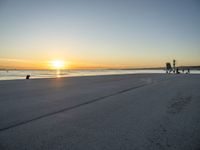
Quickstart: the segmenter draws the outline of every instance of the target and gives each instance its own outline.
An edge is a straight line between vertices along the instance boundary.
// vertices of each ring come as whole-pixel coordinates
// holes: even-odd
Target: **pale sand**
[[[138,75],[124,75],[102,76],[80,77],[53,79],[17,80],[9,81],[0,81],[0,150],[62,150],[135,150],[196,150],[200,149],[200,75],[183,75],[161,74],[143,74]]]

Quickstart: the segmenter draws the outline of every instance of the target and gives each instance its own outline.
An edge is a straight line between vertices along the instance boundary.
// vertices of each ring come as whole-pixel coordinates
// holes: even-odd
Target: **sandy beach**
[[[200,148],[200,75],[186,74],[175,75],[171,74],[137,74],[133,75],[116,75],[60,78],[0,81],[0,149],[3,150],[89,150],[165,150],[196,150]]]

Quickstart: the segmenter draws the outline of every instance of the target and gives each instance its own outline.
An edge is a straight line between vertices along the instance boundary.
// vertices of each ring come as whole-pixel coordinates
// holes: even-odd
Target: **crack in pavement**
[[[153,84],[153,82],[145,84],[144,84],[137,86],[136,86],[126,89],[112,93],[108,95],[102,96],[92,100],[87,101],[83,103],[79,104],[69,107],[64,108],[56,111],[45,114],[31,119],[27,120],[11,125],[10,125],[6,127],[0,128],[0,132],[3,131],[13,128],[26,124],[27,124],[34,121],[47,117],[58,114],[59,113],[66,112],[64,111],[69,111],[82,106],[94,103],[98,101],[100,101],[110,97],[118,95],[129,91],[143,87],[149,85]]]

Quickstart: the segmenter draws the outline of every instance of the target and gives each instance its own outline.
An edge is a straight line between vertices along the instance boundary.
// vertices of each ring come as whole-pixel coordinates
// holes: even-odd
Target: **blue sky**
[[[1,0],[0,5],[0,59],[13,59],[37,61],[56,59],[61,59],[76,63],[85,62],[85,64],[92,64],[97,66],[132,67],[143,67],[162,66],[166,61],[170,61],[174,58],[178,60],[179,65],[200,65],[200,33],[200,0],[109,0],[106,1],[102,0],[51,0]]]

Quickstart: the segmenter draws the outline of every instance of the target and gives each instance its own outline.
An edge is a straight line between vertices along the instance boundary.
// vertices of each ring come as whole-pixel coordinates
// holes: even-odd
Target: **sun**
[[[65,62],[61,60],[55,60],[51,62],[53,68],[56,69],[64,69],[65,65]]]

